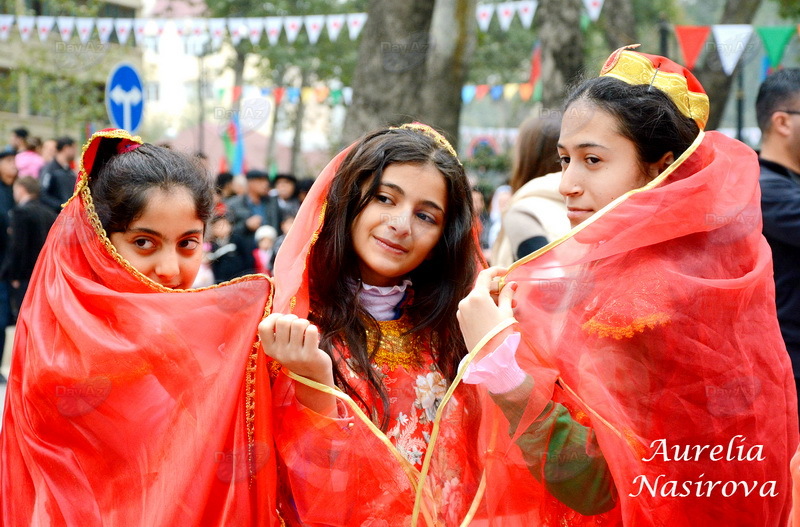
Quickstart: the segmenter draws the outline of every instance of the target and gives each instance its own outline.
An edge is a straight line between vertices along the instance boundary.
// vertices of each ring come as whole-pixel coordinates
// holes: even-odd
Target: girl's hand
[[[474,289],[459,304],[457,316],[468,352],[472,350],[488,332],[495,328],[500,322],[513,317],[513,293],[516,288],[516,283],[507,283],[502,291],[498,292],[499,278],[506,273],[508,269],[497,267],[491,267],[479,273]]]
[[[302,319],[292,314],[272,313],[259,324],[258,329],[263,349],[267,355],[271,357],[296,374],[327,385],[333,385],[331,356],[319,349],[319,333],[317,328],[306,319]]]

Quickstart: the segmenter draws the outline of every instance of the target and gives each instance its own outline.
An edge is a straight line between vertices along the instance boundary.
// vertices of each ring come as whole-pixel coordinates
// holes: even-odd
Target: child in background
[[[257,244],[257,248],[253,250],[253,256],[255,272],[263,274],[271,275],[272,271],[275,254],[274,247],[277,236],[277,233],[273,226],[263,225],[256,230],[254,236]]]
[[[233,223],[229,214],[222,214],[211,218],[210,250],[205,259],[210,263],[214,277],[214,281],[218,284],[252,272],[254,268],[253,256],[247,249],[248,245],[239,234],[233,232]]]

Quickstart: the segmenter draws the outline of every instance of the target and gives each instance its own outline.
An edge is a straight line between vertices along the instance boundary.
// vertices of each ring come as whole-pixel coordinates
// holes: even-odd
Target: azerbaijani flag
[[[222,137],[225,150],[225,155],[227,159],[227,163],[230,168],[230,172],[236,175],[244,173],[245,169],[244,158],[244,147],[238,113],[234,113]]]

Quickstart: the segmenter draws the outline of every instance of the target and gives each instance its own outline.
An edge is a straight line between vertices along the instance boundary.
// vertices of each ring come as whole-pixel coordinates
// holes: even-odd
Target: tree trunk
[[[543,83],[542,104],[545,109],[560,109],[566,95],[568,86],[576,81],[582,73],[584,64],[583,49],[584,41],[580,23],[580,17],[583,5],[581,0],[542,0],[539,5],[537,16],[542,53],[541,79]]]
[[[727,76],[721,66],[716,48],[716,44],[712,44],[714,38],[710,36],[702,64],[698,65],[693,72],[703,86],[710,99],[710,117],[705,129],[714,129],[719,126],[735,78],[741,65],[741,60],[732,74]],[[761,0],[727,0],[719,24],[750,24],[762,2]],[[751,38],[750,43],[741,57],[745,60],[751,52],[758,36],[754,34]]]
[[[291,152],[291,160],[290,173],[295,174],[299,173],[300,165],[300,157],[302,149],[302,137],[305,108],[305,102],[303,98],[303,90],[306,86],[308,82],[308,70],[302,69],[300,79],[300,96],[298,101],[297,110],[295,114],[294,131]]]
[[[427,57],[427,79],[424,83],[421,94],[422,104],[421,121],[442,131],[457,150],[460,114],[462,99],[462,87],[466,78],[469,62],[475,47],[476,24],[475,20],[476,0],[436,0],[430,31],[430,44]]]
[[[600,18],[599,17],[598,24],[602,30],[606,41],[609,47],[612,51],[624,46],[640,42],[633,11],[633,2],[630,0],[605,0]]]
[[[362,31],[357,64],[353,82],[353,99],[346,118],[342,140],[349,143],[368,131],[388,125],[394,125],[420,118],[422,110],[421,89],[426,81],[426,65],[429,43],[429,30],[435,2],[428,0],[371,0],[368,9],[369,16]]]

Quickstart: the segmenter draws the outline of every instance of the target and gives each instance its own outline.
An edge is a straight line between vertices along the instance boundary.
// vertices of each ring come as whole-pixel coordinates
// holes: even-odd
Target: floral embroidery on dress
[[[376,354],[372,367],[385,387],[390,405],[390,414],[386,435],[405,459],[417,469],[421,469],[437,410],[448,388],[448,383],[435,364],[431,347],[431,339],[424,333],[407,334],[408,329],[413,325],[405,315],[398,320],[379,322],[382,336],[380,348]],[[369,404],[373,399],[367,384],[357,372],[357,366],[345,350],[342,357],[348,381]],[[376,423],[380,420],[376,409],[381,403],[377,403],[367,412]]]

